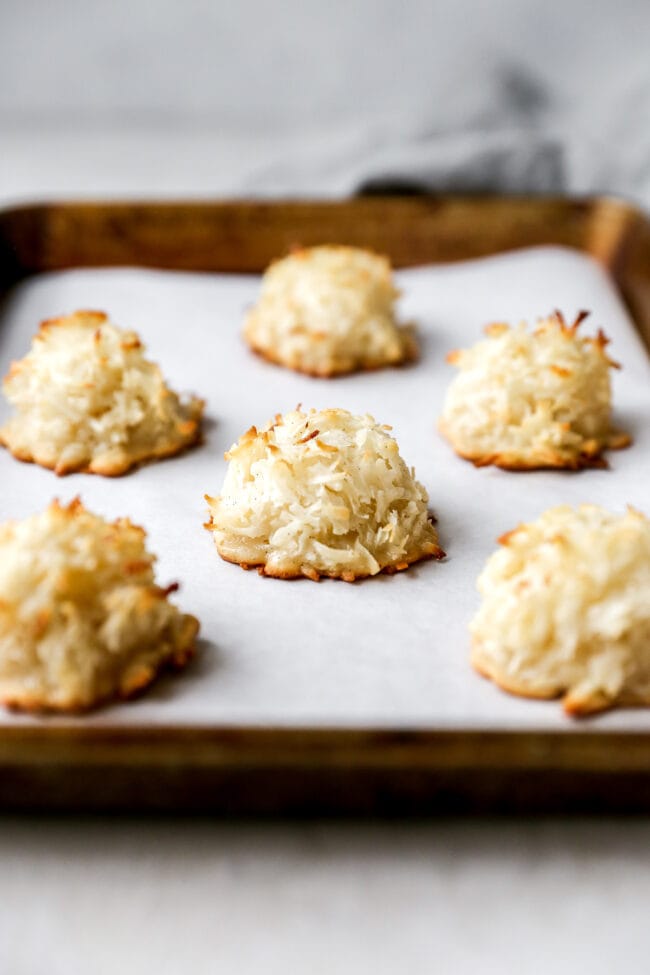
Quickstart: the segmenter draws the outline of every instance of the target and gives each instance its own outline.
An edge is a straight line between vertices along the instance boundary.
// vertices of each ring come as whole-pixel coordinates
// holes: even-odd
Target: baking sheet
[[[423,355],[415,366],[327,381],[302,377],[251,356],[240,337],[242,317],[259,290],[258,277],[116,269],[78,270],[39,276],[20,285],[5,300],[0,319],[0,370],[4,375],[11,360],[23,356],[40,319],[87,307],[107,310],[119,325],[136,329],[172,385],[208,399],[205,445],[177,458],[152,464],[116,481],[79,474],[61,478],[33,465],[20,464],[0,449],[0,520],[24,517],[44,507],[55,495],[66,502],[79,493],[89,508],[111,518],[126,514],[147,528],[150,548],[158,554],[159,583],[181,581],[177,603],[202,621],[198,660],[182,675],[164,678],[141,700],[109,707],[83,718],[38,718],[0,713],[0,723],[241,725],[523,729],[650,729],[650,711],[613,712],[579,724],[564,717],[557,702],[532,702],[507,696],[470,670],[467,624],[479,604],[474,582],[498,535],[556,503],[597,502],[621,511],[626,503],[650,510],[650,361],[608,276],[591,258],[563,248],[537,248],[479,261],[399,271],[402,317],[417,321]],[[223,453],[243,431],[299,404],[305,407],[343,407],[392,425],[403,456],[429,491],[447,561],[423,563],[404,573],[355,583],[271,580],[221,561],[203,524],[206,514],[203,493],[218,494],[225,472]],[[445,391],[455,371],[444,363],[447,350],[475,342],[485,322],[538,317],[560,307],[569,320],[582,307],[593,310],[584,331],[603,326],[613,340],[610,352],[625,368],[613,375],[616,422],[635,436],[633,448],[610,454],[610,471],[514,473],[475,468],[457,458],[435,430]],[[9,410],[2,400],[0,423]]]

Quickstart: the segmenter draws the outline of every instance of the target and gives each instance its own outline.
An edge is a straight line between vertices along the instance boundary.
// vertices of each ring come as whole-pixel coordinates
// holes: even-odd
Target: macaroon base
[[[198,401],[196,416],[185,421],[177,439],[170,440],[151,447],[129,451],[124,450],[112,452],[110,456],[98,457],[87,463],[77,464],[54,462],[40,454],[38,450],[32,451],[16,445],[6,426],[0,430],[0,446],[4,446],[15,459],[25,463],[32,463],[52,471],[59,477],[74,473],[93,474],[108,477],[120,477],[137,467],[163,459],[178,455],[202,443],[201,417],[203,410],[203,401]]]
[[[46,695],[6,688],[6,682],[0,681],[0,704],[12,711],[36,714],[84,714],[112,701],[118,702],[133,699],[139,696],[165,671],[182,671],[195,656],[195,641],[199,631],[199,622],[193,615],[183,614],[180,630],[168,654],[151,661],[137,661],[125,671],[117,687],[112,691],[97,696],[92,699],[71,697],[64,702],[56,702]],[[167,591],[154,587],[148,592],[155,598],[166,598]]]
[[[592,715],[618,707],[639,707],[650,706],[650,694],[646,695],[635,694],[627,688],[613,699],[601,692],[586,694],[578,689],[563,686],[545,687],[532,687],[528,684],[524,684],[504,675],[486,661],[482,654],[481,640],[473,639],[470,661],[473,668],[480,676],[491,681],[501,690],[511,695],[534,700],[560,700],[564,711],[569,716],[579,718]]]
[[[438,423],[439,432],[451,445],[458,457],[471,463],[476,467],[494,466],[510,472],[521,472],[552,469],[559,470],[576,471],[588,469],[607,469],[609,465],[608,460],[603,456],[605,451],[623,449],[631,445],[633,441],[631,436],[623,432],[613,431],[605,441],[585,441],[580,450],[569,456],[559,451],[548,450],[543,453],[533,453],[529,456],[515,454],[511,452],[473,453],[463,449],[451,433],[444,420],[440,419]]]
[[[235,564],[247,571],[256,569],[259,575],[277,579],[292,580],[307,578],[317,583],[322,578],[336,579],[351,583],[381,574],[392,575],[406,570],[412,565],[418,562],[432,560],[440,561],[446,557],[444,550],[438,545],[432,545],[414,553],[410,553],[395,563],[382,566],[377,573],[357,572],[349,569],[338,572],[322,569],[307,565],[302,565],[298,568],[289,568],[283,569],[276,566],[269,566],[266,561],[239,560],[226,552],[215,542],[218,553],[223,560],[231,564]],[[211,522],[205,526],[211,528]]]
[[[400,330],[402,341],[402,355],[398,358],[379,361],[366,359],[344,360],[337,363],[331,360],[317,368],[304,365],[299,361],[285,358],[269,348],[264,348],[254,343],[249,337],[245,335],[245,341],[252,352],[267,363],[289,369],[295,372],[314,378],[330,379],[361,372],[373,372],[392,367],[397,368],[405,367],[419,359],[419,348],[415,335],[415,330],[413,326],[401,326]]]

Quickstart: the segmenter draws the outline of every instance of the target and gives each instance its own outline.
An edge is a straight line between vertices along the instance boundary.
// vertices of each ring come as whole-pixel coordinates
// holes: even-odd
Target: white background
[[[4,0],[0,5],[0,198],[63,195],[130,195],[233,193],[344,193],[367,178],[402,173],[436,188],[609,191],[650,202],[650,74],[648,54],[650,11],[646,0],[568,0],[562,4],[531,0],[306,0],[215,2],[208,0]]]

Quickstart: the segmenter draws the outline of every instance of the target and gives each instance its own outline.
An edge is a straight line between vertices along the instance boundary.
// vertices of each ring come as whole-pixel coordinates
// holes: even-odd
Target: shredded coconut
[[[612,514],[595,505],[582,505],[576,510],[566,505],[550,509],[533,523],[522,525],[499,540],[503,546],[490,557],[477,583],[484,600],[470,627],[474,642],[472,660],[477,669],[514,693],[538,697],[564,696],[564,708],[571,713],[586,713],[619,704],[650,704],[650,520],[631,508],[623,515]]]
[[[81,312],[42,323],[28,354],[12,366],[3,384],[5,395],[17,412],[0,431],[0,439],[18,459],[34,461],[61,474],[79,470],[108,475],[120,475],[138,462],[178,452],[198,440],[203,403],[195,397],[184,403],[166,386],[158,366],[146,359],[138,334],[115,327],[102,312]]]
[[[460,371],[448,390],[440,425],[442,431],[460,455],[480,465],[493,464],[510,469],[545,467],[577,468],[598,463],[604,449],[629,445],[630,437],[613,431],[611,424],[611,394],[609,370],[617,365],[606,354],[607,337],[601,332],[594,338],[578,336],[577,329],[586,314],[581,312],[573,326],[567,326],[559,312],[543,321],[531,333],[523,323],[515,329],[503,324],[488,326],[486,339],[469,349],[454,352],[448,358]]]
[[[325,376],[397,364],[416,356],[417,348],[411,328],[396,324],[394,304],[399,293],[393,285],[389,259],[363,249],[341,246],[321,246],[298,251],[272,264],[264,276],[260,299],[245,321],[244,334],[248,344],[265,358],[299,371]]]
[[[230,462],[221,496],[207,499],[216,546],[224,559],[248,566],[261,566],[265,574],[283,577],[326,575],[350,580],[388,570],[399,570],[420,559],[443,556],[427,509],[428,495],[401,458],[396,441],[369,416],[355,416],[341,409],[304,412],[298,410],[277,419],[260,433],[253,426],[225,456]]]

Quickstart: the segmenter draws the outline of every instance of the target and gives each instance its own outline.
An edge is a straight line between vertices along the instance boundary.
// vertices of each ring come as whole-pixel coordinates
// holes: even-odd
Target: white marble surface
[[[609,190],[650,203],[650,75],[647,54],[650,15],[647,0],[573,0],[560,6],[535,0],[503,0],[499,3],[359,0],[328,4],[291,0],[279,7],[249,0],[236,4],[134,0],[92,4],[77,0],[26,0],[0,3],[0,203],[37,198],[81,196],[187,196],[292,192],[329,194],[347,191],[365,178],[403,172],[431,185]],[[646,913],[650,889],[650,826],[646,820],[436,822],[428,824],[261,824],[196,821],[38,819],[0,818],[0,972],[15,975],[220,973],[394,973],[599,973],[647,971]]]
[[[36,820],[27,818],[0,820],[0,970],[8,975],[115,975],[247,973],[317,975],[378,975],[448,973],[552,975],[608,975],[623,969],[633,975],[647,972],[647,905],[650,892],[650,824],[638,821],[452,822],[401,824],[222,824],[199,821]]]

